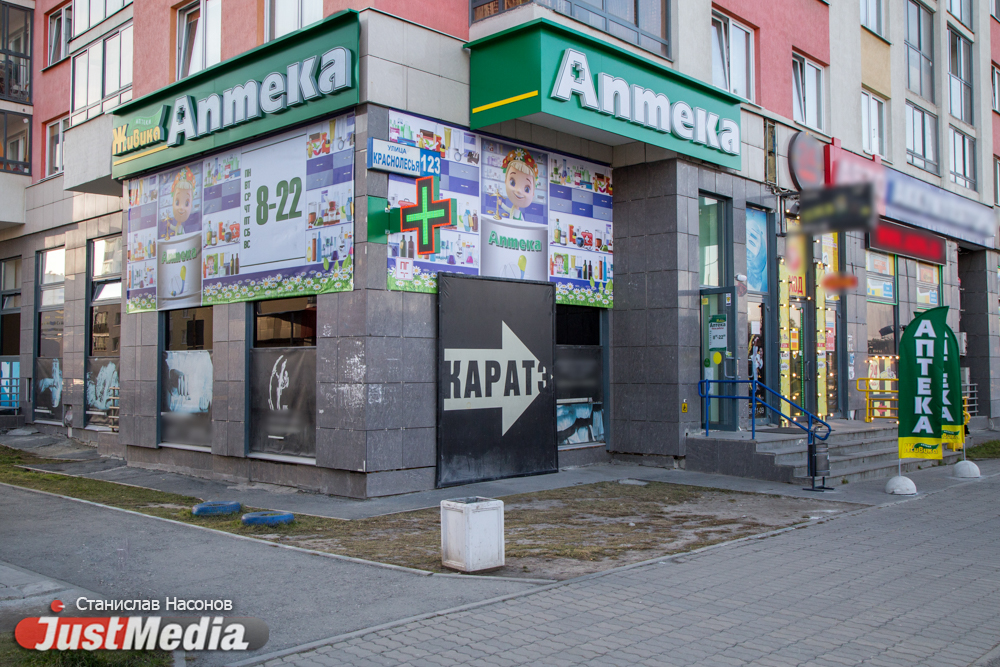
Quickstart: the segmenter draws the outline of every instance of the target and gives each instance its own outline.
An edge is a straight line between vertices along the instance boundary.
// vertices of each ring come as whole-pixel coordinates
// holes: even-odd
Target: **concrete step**
[[[896,475],[899,468],[898,460],[890,457],[881,463],[869,463],[835,468],[831,461],[831,476],[827,478],[827,484],[831,486],[873,479],[887,479]],[[903,459],[902,464],[903,473],[941,465],[949,465],[961,460],[961,452],[952,452],[946,449],[942,460]],[[807,475],[807,466],[796,467],[794,478],[796,483],[808,484],[811,480]]]
[[[895,434],[890,438],[884,438],[869,440],[858,440],[830,445],[828,447],[828,451],[831,457],[838,456],[849,456],[885,450],[890,450],[894,451],[897,446],[897,439]],[[808,444],[804,441],[778,449],[758,444],[758,453],[773,454],[775,465],[798,465],[798,459],[805,456],[808,450]]]
[[[898,458],[898,448],[894,447],[855,453],[847,455],[830,455],[829,458],[831,474],[837,475],[842,471],[852,471],[863,468],[879,468],[888,465],[896,465]],[[807,457],[803,457],[796,465],[795,477],[806,477],[808,464]]]

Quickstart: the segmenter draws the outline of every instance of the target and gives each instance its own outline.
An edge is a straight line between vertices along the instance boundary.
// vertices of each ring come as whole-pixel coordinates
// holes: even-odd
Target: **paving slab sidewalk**
[[[126,484],[210,500],[234,500],[246,506],[348,520],[365,518],[438,506],[441,500],[463,496],[500,497],[569,487],[574,485],[628,479],[665,482],[706,488],[873,505],[895,502],[900,498],[884,494],[885,479],[868,480],[841,486],[830,492],[818,493],[805,490],[797,485],[721,475],[620,463],[613,463],[562,469],[557,473],[492,481],[366,500],[359,500],[299,491],[291,488],[259,483],[237,484],[174,473],[126,466],[124,460],[110,457],[100,457],[33,466],[37,469]],[[940,466],[910,473],[920,493],[935,491],[963,482],[953,476],[953,466]],[[0,436],[0,444],[29,451],[40,456],[30,436],[10,436]],[[979,462],[984,476],[1000,470],[999,460]],[[93,449],[76,443],[76,448]]]
[[[49,606],[53,599],[61,599],[68,608],[80,596],[94,598],[95,594],[88,590],[64,581],[45,576],[0,560],[0,633],[12,632],[19,621],[28,616],[50,615]]]

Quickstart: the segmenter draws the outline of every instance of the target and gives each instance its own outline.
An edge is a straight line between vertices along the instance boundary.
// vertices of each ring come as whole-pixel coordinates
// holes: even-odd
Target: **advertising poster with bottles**
[[[355,126],[352,112],[236,149],[226,151],[150,176],[127,181],[127,309],[129,313],[353,290],[353,170]]]
[[[458,220],[441,231],[440,253],[416,255],[414,233],[389,234],[387,277],[389,289],[436,293],[438,271],[506,278],[555,282],[557,303],[611,308],[613,304],[613,244],[611,167],[492,138],[406,114],[390,111],[389,142],[421,148],[421,172],[440,176],[440,198],[457,200]],[[388,196],[390,208],[416,203],[415,178],[390,173]]]

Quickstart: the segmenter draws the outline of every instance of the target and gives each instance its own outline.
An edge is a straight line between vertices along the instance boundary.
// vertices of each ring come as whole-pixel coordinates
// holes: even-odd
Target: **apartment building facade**
[[[313,0],[17,2],[2,11],[27,16],[32,36],[3,35],[8,63],[27,38],[31,77],[28,99],[0,98],[8,127],[31,127],[21,150],[6,136],[1,189],[11,193],[0,235],[5,419],[64,429],[133,464],[227,479],[280,483],[337,495],[371,497],[619,458],[717,470],[686,436],[704,426],[698,380],[755,377],[815,415],[860,419],[864,406],[857,380],[893,378],[897,337],[916,311],[943,304],[968,343],[964,361],[985,418],[1000,414],[1000,258],[996,251],[997,122],[996,13],[985,0],[784,1],[780,3],[577,0],[338,3]],[[799,188],[874,180],[883,232],[827,234],[807,244],[794,234]],[[716,404],[708,418],[719,429],[747,427],[747,408]],[[824,288],[827,273],[852,273],[859,284],[842,295]]]

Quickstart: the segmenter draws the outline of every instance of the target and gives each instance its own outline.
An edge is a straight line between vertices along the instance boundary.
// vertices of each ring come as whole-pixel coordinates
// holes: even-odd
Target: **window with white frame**
[[[323,18],[323,0],[267,0],[267,10],[266,41],[275,39],[318,21]]]
[[[950,99],[950,111],[953,116],[971,125],[973,121],[972,57],[972,44],[955,30],[949,30],[950,36],[950,68],[949,77]]]
[[[63,171],[64,139],[64,135],[69,126],[69,119],[67,117],[48,124],[46,134],[46,177],[59,173]]]
[[[87,49],[73,58],[72,126],[83,122],[130,100],[132,96],[133,58],[133,28],[131,24],[94,43]]]
[[[906,106],[907,156],[907,162],[921,169],[937,174],[938,170],[937,148],[938,144],[938,121],[937,117],[908,102]]]
[[[973,190],[976,190],[975,161],[975,140],[952,126],[950,132],[951,164],[950,180],[954,183]]]
[[[74,19],[72,36],[77,36],[100,23],[106,18],[113,15],[126,6],[132,4],[133,0],[74,0]]]
[[[883,34],[882,0],[861,0],[861,24],[870,30],[880,35]]]
[[[933,22],[931,13],[922,5],[914,0],[907,0],[906,27],[906,35],[905,40],[907,53],[908,89],[930,101],[934,101],[933,68]]]
[[[885,101],[870,93],[862,92],[862,139],[863,149],[866,153],[879,155],[884,157],[886,153],[885,120]]]
[[[1000,112],[1000,68],[999,70],[995,64],[992,67],[992,110]]]
[[[994,155],[994,201],[996,205],[1000,206],[1000,158]]]
[[[748,100],[753,101],[753,30],[721,14],[713,14],[712,23],[713,84]]]
[[[221,10],[222,0],[200,0],[178,11],[177,50],[178,79],[186,77],[218,63],[221,59]]]
[[[48,15],[48,59],[47,64],[51,65],[69,56],[68,44],[72,34],[72,5],[68,4]]]
[[[799,55],[793,55],[793,118],[797,122],[816,129],[822,129],[823,116],[822,112],[823,98],[823,68]]]
[[[1000,2],[997,0],[991,0],[991,15],[999,20],[1000,20]]]
[[[947,0],[947,5],[948,11],[966,26],[972,29],[972,0]]]
[[[0,171],[26,174],[30,174],[30,163],[31,151],[30,147],[31,127],[31,116],[10,112],[0,111],[0,155]]]

